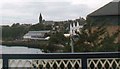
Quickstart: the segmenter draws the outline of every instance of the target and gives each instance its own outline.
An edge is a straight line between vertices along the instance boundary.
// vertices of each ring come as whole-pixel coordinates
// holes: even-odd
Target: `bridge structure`
[[[1,68],[4,69],[22,69],[20,68],[25,69],[102,69],[100,68],[105,69],[120,69],[120,52],[85,52],[83,53],[52,53],[36,54],[2,54],[0,57],[1,57],[0,62]]]

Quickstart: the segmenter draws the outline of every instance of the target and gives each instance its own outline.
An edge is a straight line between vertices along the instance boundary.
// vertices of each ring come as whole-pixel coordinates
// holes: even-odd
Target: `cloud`
[[[27,3],[23,5],[22,6],[17,4],[13,4],[9,3],[5,4],[4,5],[2,8],[2,14],[3,22],[6,23],[10,20],[14,22],[16,21],[17,22],[22,22],[24,21],[24,23],[28,23],[30,21],[26,21],[28,20],[32,21],[30,23],[39,21],[38,20],[38,18],[40,11],[43,15],[44,19],[49,20],[63,20],[70,19],[74,19],[80,16],[85,16],[88,10],[89,10],[89,6],[88,8],[87,6],[82,4],[78,5],[73,5],[69,2],[30,2],[28,3]],[[15,19],[11,20],[11,19],[15,17]],[[6,5],[11,5],[9,6],[4,6]],[[29,20],[32,19],[33,19],[33,21]],[[19,21],[22,19],[23,21]],[[83,13],[84,11],[84,15]]]
[[[0,9],[0,14],[2,18],[2,23],[7,24],[11,24],[15,22],[26,23],[32,23],[30,24],[37,23],[38,21],[38,17],[40,13],[41,12],[43,16],[44,19],[47,20],[63,20],[74,19],[80,17],[80,16],[85,17],[86,17],[87,14],[91,13],[91,12],[99,7],[104,4],[108,3],[110,0],[103,1],[99,0],[74,0],[76,1],[70,0],[52,0],[51,2],[47,0],[27,0],[21,1],[23,0],[16,0],[18,1],[14,0],[10,1],[5,0],[3,3],[1,8]],[[96,7],[94,5],[95,3]],[[106,3],[103,3],[104,2]],[[99,3],[101,4],[98,4]]]

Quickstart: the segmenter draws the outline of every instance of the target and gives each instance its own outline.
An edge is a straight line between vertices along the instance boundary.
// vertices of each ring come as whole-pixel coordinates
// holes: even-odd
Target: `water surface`
[[[20,46],[11,46],[11,47],[0,45],[0,54],[39,54],[44,53],[39,49],[35,48],[31,48]]]

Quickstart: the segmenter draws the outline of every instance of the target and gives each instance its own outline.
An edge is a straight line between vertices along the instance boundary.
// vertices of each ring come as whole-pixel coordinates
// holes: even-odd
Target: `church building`
[[[39,19],[39,23],[42,23],[43,21],[41,13],[40,14]]]

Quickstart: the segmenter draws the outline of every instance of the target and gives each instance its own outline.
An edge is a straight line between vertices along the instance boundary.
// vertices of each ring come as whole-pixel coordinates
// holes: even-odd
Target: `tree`
[[[29,30],[34,31],[44,30],[45,26],[43,25],[45,24],[40,23],[33,25],[32,25]]]
[[[24,35],[25,34],[29,31],[29,27],[27,26],[20,25],[18,22],[17,24],[13,24],[10,28],[10,26],[2,26],[2,36],[3,40],[10,40],[21,39]]]
[[[16,27],[20,26],[20,23],[15,23],[10,27]]]
[[[114,51],[118,51],[120,44],[119,43],[115,43],[116,41],[116,36],[117,38],[120,32],[119,30],[116,32],[111,36],[110,37],[109,33],[106,34],[104,40],[100,43],[102,44],[98,49],[98,51],[109,51],[107,52]]]
[[[116,51],[115,46],[116,48],[115,40],[118,36],[119,35],[119,31],[118,31],[111,36],[108,32],[107,30],[106,32],[106,25],[103,24],[96,27],[97,26],[92,26],[95,24],[93,23],[87,23],[86,26],[84,26],[83,30],[82,28],[80,32],[76,32],[78,37],[78,40],[74,42],[74,49],[76,52],[85,51],[83,52],[92,51]]]
[[[55,52],[55,51],[63,49],[63,47],[64,47],[66,42],[66,38],[65,38],[63,33],[61,32],[57,32],[55,33],[50,36],[49,43],[47,49],[51,52]]]
[[[37,23],[39,24],[32,25],[29,30],[34,31],[47,30],[51,30],[52,29],[52,25],[46,25],[42,23]]]

